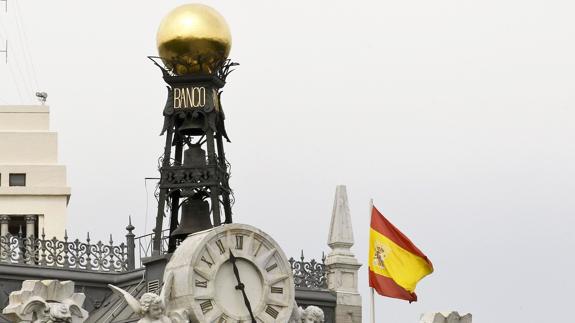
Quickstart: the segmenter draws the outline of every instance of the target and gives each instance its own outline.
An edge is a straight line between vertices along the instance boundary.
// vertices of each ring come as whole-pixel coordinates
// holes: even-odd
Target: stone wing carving
[[[130,307],[135,313],[140,314],[142,313],[142,308],[139,301],[128,292],[120,288],[110,284],[108,284],[109,288],[110,288],[117,294],[123,297],[126,301]]]
[[[172,289],[173,273],[168,273],[164,284],[161,291],[160,295],[153,293],[144,293],[139,301],[128,292],[116,286],[109,284],[108,286],[117,294],[123,297],[133,311],[141,317],[139,323],[170,323],[174,322],[178,323],[182,322],[186,322],[185,313],[166,313],[166,309]]]
[[[35,312],[44,312],[48,310],[49,310],[49,308],[48,303],[38,297],[34,297],[35,299],[28,300],[21,312],[22,316],[28,316],[34,313]]]

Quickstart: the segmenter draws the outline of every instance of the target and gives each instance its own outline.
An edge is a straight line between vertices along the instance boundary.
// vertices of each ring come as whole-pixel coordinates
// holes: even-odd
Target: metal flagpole
[[[371,290],[371,302],[370,306],[371,308],[370,317],[370,321],[371,323],[375,323],[375,314],[374,297],[374,288],[370,288]]]
[[[370,312],[370,323],[375,323],[375,313],[374,294],[374,288],[372,287],[370,288],[371,292]],[[369,214],[371,220],[371,216],[373,208],[373,198],[370,199],[369,208]],[[372,259],[368,259],[368,261],[372,262]],[[370,226],[371,228],[371,223]]]

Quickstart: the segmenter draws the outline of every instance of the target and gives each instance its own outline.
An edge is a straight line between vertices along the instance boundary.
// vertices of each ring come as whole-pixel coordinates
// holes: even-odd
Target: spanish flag
[[[430,260],[402,233],[392,224],[372,205],[371,216],[369,258],[369,284],[379,295],[407,300],[411,302],[417,301],[417,297],[415,293],[416,284],[424,277],[433,272],[433,266]]]

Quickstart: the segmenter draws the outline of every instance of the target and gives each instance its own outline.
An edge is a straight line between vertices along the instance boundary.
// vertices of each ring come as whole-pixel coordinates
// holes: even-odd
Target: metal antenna
[[[45,92],[36,92],[36,96],[42,105],[45,105],[46,99],[47,101],[48,94]]]
[[[0,50],[0,53],[4,53],[5,55],[5,62],[7,65],[8,61],[8,40],[5,40],[5,48],[4,50]],[[5,0],[0,0],[0,1],[4,1]]]

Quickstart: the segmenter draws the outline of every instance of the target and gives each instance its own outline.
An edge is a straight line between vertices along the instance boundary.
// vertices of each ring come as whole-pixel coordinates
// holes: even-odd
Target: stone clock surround
[[[252,308],[255,315],[267,322],[278,322],[287,321],[292,311],[295,289],[290,265],[285,255],[278,244],[264,232],[249,225],[235,223],[224,225],[188,236],[175,251],[165,269],[164,278],[170,272],[174,274],[174,286],[171,297],[168,301],[167,311],[186,310],[202,318],[202,310],[206,310],[205,317],[218,317],[222,314],[217,307],[218,285],[225,284],[229,285],[230,293],[234,293],[235,276],[228,277],[224,280],[216,281],[221,275],[219,265],[224,272],[231,274],[230,268],[223,267],[229,256],[229,249],[233,250],[238,260],[238,270],[242,271],[251,270],[241,275],[242,281],[246,286],[246,291],[262,290],[263,294],[253,298]],[[211,259],[205,257],[208,262],[213,264],[208,267],[202,259],[205,255],[204,250],[211,250],[210,253],[219,254],[219,248],[213,239],[224,233],[229,233],[223,247],[224,252],[219,259]],[[271,277],[283,276],[283,289],[281,294],[273,295],[269,292],[273,286]],[[247,236],[260,239],[268,246],[262,247],[262,251],[258,257],[252,257],[247,254],[256,248],[256,240],[250,240]],[[236,252],[236,241],[232,236],[237,233],[246,234],[244,241],[246,245],[243,252]],[[200,273],[204,276],[209,276],[207,289],[197,288],[198,278],[202,281]],[[270,247],[276,251],[268,259],[275,259],[276,262],[264,260],[264,251],[266,247]],[[207,304],[203,297],[197,298],[200,291],[212,295],[215,303]],[[257,283],[256,272],[263,277],[261,287],[249,286]],[[210,286],[215,289],[208,292]],[[213,271],[207,271],[213,266]],[[243,302],[237,306],[244,306]],[[271,316],[277,316],[274,320]],[[275,305],[270,308],[269,304]]]

